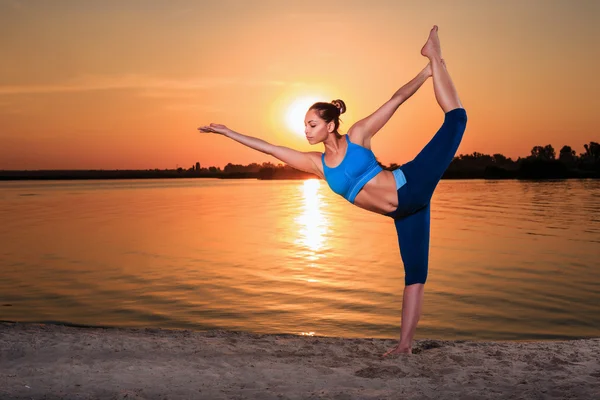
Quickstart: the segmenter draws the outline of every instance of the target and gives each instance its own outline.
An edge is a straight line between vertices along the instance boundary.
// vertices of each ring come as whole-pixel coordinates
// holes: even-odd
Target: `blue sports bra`
[[[367,183],[382,170],[373,153],[370,149],[351,142],[348,134],[346,133],[347,147],[346,153],[342,161],[337,167],[331,168],[325,164],[325,153],[322,154],[323,169],[325,178],[330,188],[336,193],[346,198],[349,202],[354,203],[355,198],[364,185]]]

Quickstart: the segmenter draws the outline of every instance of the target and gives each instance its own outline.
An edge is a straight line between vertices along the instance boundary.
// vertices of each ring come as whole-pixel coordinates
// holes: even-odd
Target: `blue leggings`
[[[407,182],[398,188],[398,209],[385,215],[393,218],[397,232],[401,256],[405,271],[405,285],[409,285],[426,282],[428,271],[428,264],[430,229],[430,200],[439,181],[453,159],[460,144],[466,127],[467,117],[464,108],[457,108],[446,113],[444,123],[432,139],[413,160],[399,167]]]

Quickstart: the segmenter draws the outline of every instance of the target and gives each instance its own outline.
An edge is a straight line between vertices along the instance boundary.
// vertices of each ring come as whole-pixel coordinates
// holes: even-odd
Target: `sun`
[[[319,97],[315,96],[304,96],[295,99],[290,105],[287,110],[285,116],[285,121],[288,128],[293,132],[301,136],[304,136],[304,120],[306,113],[311,105],[319,101],[321,101]]]

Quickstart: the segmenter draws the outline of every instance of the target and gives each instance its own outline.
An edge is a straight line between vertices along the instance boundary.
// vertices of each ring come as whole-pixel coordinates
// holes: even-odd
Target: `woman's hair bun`
[[[334,99],[331,103],[339,109],[340,114],[343,114],[346,110],[346,106],[343,100],[337,99],[335,101]]]

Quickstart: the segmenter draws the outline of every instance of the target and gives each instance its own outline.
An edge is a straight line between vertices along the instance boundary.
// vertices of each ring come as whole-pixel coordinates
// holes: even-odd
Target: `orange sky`
[[[236,131],[301,150],[323,151],[322,145],[312,147],[286,123],[286,112],[295,99],[308,96],[328,101],[340,97],[349,106],[340,130],[345,133],[352,123],[374,111],[427,63],[419,52],[433,23],[439,25],[444,58],[470,119],[459,153],[500,153],[513,158],[528,155],[533,146],[552,144],[557,151],[566,143],[581,154],[584,142],[600,141],[597,119],[600,85],[597,73],[600,57],[598,49],[600,1],[408,1],[386,0],[350,1],[121,1],[35,1],[1,0],[0,11],[0,169],[132,169],[189,167],[197,161],[203,166],[223,166],[229,162],[244,164],[277,160],[220,136],[198,133],[197,127],[211,122],[224,123]],[[372,142],[376,156],[384,164],[407,162],[427,143],[443,120],[430,80],[396,114]]]

